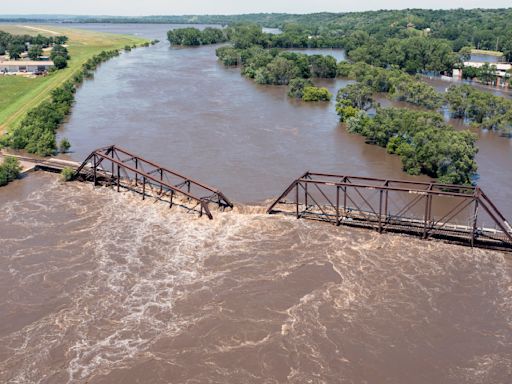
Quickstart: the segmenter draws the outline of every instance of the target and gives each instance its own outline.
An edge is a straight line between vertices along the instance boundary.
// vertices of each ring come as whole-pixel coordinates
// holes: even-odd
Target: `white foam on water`
[[[200,219],[179,208],[170,209],[149,199],[144,202],[132,194],[78,184],[63,185],[54,181],[30,195],[29,201],[20,201],[6,207],[0,223],[17,223],[29,232],[7,239],[7,248],[15,250],[8,255],[10,276],[29,292],[34,283],[55,273],[62,273],[66,281],[80,276],[80,286],[58,294],[65,302],[61,306],[17,330],[0,338],[0,353],[9,351],[9,356],[0,361],[0,379],[14,383],[37,383],[57,378],[59,382],[85,383],[116,370],[128,368],[136,362],[163,359],[151,349],[159,340],[176,337],[208,316],[205,310],[183,313],[176,310],[177,303],[202,290],[216,290],[225,279],[235,279],[239,287],[259,281],[284,280],[302,266],[329,265],[337,278],[302,294],[284,310],[275,310],[276,318],[283,320],[276,331],[245,340],[237,338],[204,347],[207,356],[274,345],[287,351],[290,356],[288,382],[333,381],[340,374],[327,362],[331,357],[341,371],[349,373],[353,358],[346,345],[337,339],[341,333],[351,343],[355,334],[372,336],[374,342],[366,346],[369,355],[378,355],[379,349],[391,343],[379,318],[408,327],[418,326],[419,318],[427,324],[437,320],[445,310],[441,297],[467,280],[469,289],[487,289],[481,297],[495,300],[495,316],[510,324],[512,313],[511,267],[502,254],[389,235],[382,236],[368,231],[332,227],[326,224],[303,221],[288,217],[265,215],[262,207],[243,207],[230,212],[215,212],[215,220]],[[452,373],[468,378],[467,382],[478,383],[477,377],[494,377],[497,368],[510,370],[511,364],[502,353],[476,358]],[[42,235],[61,230],[62,241],[39,247],[32,244]],[[236,377],[258,378],[241,366]],[[512,341],[502,328],[496,339],[504,343]],[[217,366],[211,369],[227,377],[235,374]],[[166,361],[171,364],[176,357],[167,354]],[[31,267],[28,263],[34,256],[39,261]],[[251,269],[251,273],[237,274],[244,269]],[[264,319],[247,319],[265,324]]]

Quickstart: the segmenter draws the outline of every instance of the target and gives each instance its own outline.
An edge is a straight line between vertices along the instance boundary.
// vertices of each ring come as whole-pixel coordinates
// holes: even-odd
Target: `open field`
[[[472,54],[476,54],[494,56],[499,57],[503,56],[503,52],[496,51],[490,50],[484,50],[476,49],[472,49],[471,52]]]
[[[46,77],[32,79],[10,76],[0,77],[0,132],[16,125],[30,109],[49,97],[51,91],[72,77],[89,58],[102,51],[122,48],[126,45],[141,44],[147,40],[132,36],[101,33],[68,28],[31,25],[29,26],[0,24],[0,30],[15,34],[27,34],[32,35],[40,33],[44,35],[65,35],[69,37],[68,48],[71,58],[68,62],[68,68],[56,72]]]

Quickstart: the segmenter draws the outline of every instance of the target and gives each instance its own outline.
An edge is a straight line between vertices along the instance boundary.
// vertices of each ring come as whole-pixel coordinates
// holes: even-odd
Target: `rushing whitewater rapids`
[[[38,173],[5,187],[0,195],[2,245],[0,255],[0,382],[9,383],[361,383],[509,383],[512,376],[512,263],[506,254],[376,233],[264,214],[264,207],[241,207],[231,212],[218,213],[212,222],[149,200],[143,203],[129,192],[123,193],[79,183],[61,183],[56,176]]]

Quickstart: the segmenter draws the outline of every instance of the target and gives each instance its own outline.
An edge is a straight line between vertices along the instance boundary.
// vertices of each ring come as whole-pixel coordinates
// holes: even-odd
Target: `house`
[[[7,73],[43,73],[47,71],[55,65],[52,61],[31,61],[15,60],[13,61],[0,61],[0,73],[6,74]]]

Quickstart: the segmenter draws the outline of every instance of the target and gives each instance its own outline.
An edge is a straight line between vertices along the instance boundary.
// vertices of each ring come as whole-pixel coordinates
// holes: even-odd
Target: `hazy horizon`
[[[170,0],[149,0],[143,4],[138,0],[90,0],[86,2],[71,0],[56,0],[43,2],[32,0],[22,0],[15,3],[7,3],[2,5],[0,15],[5,16],[39,15],[80,16],[168,16],[191,15],[229,15],[255,13],[281,13],[302,14],[326,12],[333,12],[338,13],[377,10],[406,9],[418,8],[423,9],[453,9],[462,8],[467,9],[482,8],[486,9],[507,8],[511,7],[510,0],[496,0],[492,5],[482,0],[460,0],[449,2],[438,0],[425,1],[413,0],[372,0],[359,4],[341,4],[335,0],[318,0],[313,3],[304,3],[291,0],[262,0],[256,3],[245,3],[235,0],[221,0],[214,2],[203,0],[192,2],[186,2]]]

